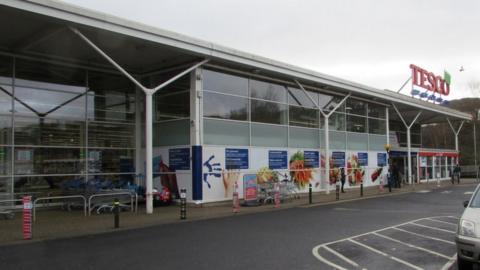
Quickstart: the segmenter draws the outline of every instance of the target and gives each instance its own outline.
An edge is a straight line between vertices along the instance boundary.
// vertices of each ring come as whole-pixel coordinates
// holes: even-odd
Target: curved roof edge
[[[72,22],[122,34],[178,48],[183,50],[219,60],[232,62],[266,70],[290,76],[297,79],[320,83],[344,89],[353,93],[374,96],[388,102],[402,104],[464,120],[471,120],[472,118],[470,114],[437,105],[387,90],[382,90],[314,71],[256,55],[244,52],[209,42],[173,32],[99,12],[58,1],[50,0],[0,0],[0,5],[3,5]]]

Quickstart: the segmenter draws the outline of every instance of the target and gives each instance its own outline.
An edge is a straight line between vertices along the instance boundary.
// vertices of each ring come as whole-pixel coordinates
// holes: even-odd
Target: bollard
[[[309,183],[309,204],[312,204],[312,185],[313,184]]]
[[[360,185],[360,196],[363,197],[363,180]]]
[[[279,208],[280,206],[280,191],[279,184],[277,183],[275,183],[275,191],[274,200],[275,208]]]
[[[340,192],[340,185],[338,181],[337,180],[336,187],[336,200],[339,200]]]
[[[236,182],[235,182],[234,186],[233,199],[233,213],[238,213],[239,211],[240,204],[239,200],[239,196],[238,191],[237,192],[238,186]]]
[[[181,220],[185,220],[186,218],[186,189],[181,189],[180,192],[180,218]]]
[[[114,201],[113,211],[114,213],[114,228],[119,228],[119,220],[120,204],[118,198],[115,198]]]
[[[24,240],[28,240],[32,239],[32,197],[30,196],[24,196],[22,200],[23,204],[23,236]]]

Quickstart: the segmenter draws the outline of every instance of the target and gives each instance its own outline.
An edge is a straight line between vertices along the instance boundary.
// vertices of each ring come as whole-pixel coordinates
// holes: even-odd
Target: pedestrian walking
[[[344,185],[346,180],[346,177],[344,167],[342,167],[340,172],[341,188],[341,192],[344,193],[345,193],[344,189]]]

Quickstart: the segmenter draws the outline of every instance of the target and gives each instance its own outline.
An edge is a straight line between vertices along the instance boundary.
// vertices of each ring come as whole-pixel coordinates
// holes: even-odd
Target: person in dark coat
[[[460,183],[461,169],[458,163],[457,163],[453,171],[454,179],[456,178],[457,179],[457,183]]]
[[[342,167],[340,172],[341,188],[341,192],[344,193],[345,193],[344,188],[344,186],[346,179],[345,171],[343,167]]]

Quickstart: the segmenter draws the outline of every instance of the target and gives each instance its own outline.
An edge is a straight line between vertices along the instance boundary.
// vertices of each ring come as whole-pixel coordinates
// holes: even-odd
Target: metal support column
[[[324,128],[325,135],[324,133],[325,141],[325,180],[326,182],[327,194],[331,193],[330,192],[330,178],[329,180],[330,174],[329,175],[330,169],[330,165],[329,150],[330,152],[329,145],[329,116],[331,115],[324,115],[325,123],[324,121],[325,129]]]
[[[330,149],[329,148],[329,117],[345,102],[347,98],[351,96],[351,92],[346,96],[327,114],[323,112],[323,108],[320,108],[320,107],[317,102],[313,100],[313,99],[310,95],[298,81],[299,80],[294,80],[295,82],[299,87],[311,101],[319,111],[322,115],[324,117],[324,121],[325,129],[324,128],[325,135],[324,133],[325,139],[325,173],[326,189],[326,193],[329,194],[330,192],[330,186],[329,171],[330,173],[329,153]]]
[[[455,135],[455,148],[457,153],[459,152],[458,137],[459,133],[463,126],[464,122],[463,120],[462,120],[460,125],[458,129],[459,130],[455,130],[455,129],[452,124],[449,118],[447,118],[447,122],[448,122],[451,128]],[[458,159],[457,162],[458,164]]]
[[[405,120],[393,102],[392,105],[397,114],[402,121],[407,130],[407,159],[408,165],[407,163],[408,173],[408,183],[413,185],[414,188],[415,184],[412,178],[412,173],[411,154],[411,139],[410,132],[411,128],[417,120],[421,114],[423,112],[421,111],[420,110],[410,124],[407,124]]]
[[[146,121],[145,125],[146,131],[146,178],[146,210],[147,214],[153,213],[153,199],[152,195],[153,191],[153,141],[152,102],[153,95],[159,90],[195,69],[208,62],[209,58],[194,64],[188,68],[159,85],[153,88],[148,88],[144,86],[130,74],[111,58],[90,40],[77,29],[70,26],[70,30],[77,35],[98,53],[114,66],[118,70],[145,93],[146,103]]]
[[[152,108],[152,100],[153,94],[149,90],[146,94],[146,124],[145,122],[146,130],[146,189],[146,210],[147,214],[153,213],[153,199],[152,195],[153,191],[153,134],[152,130],[153,128],[152,113],[153,115]]]

